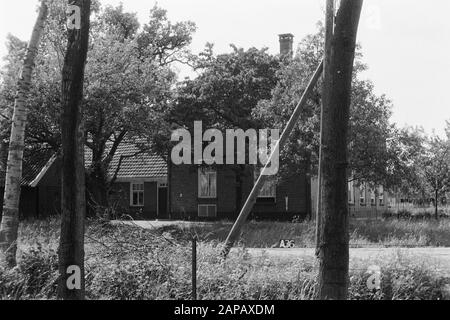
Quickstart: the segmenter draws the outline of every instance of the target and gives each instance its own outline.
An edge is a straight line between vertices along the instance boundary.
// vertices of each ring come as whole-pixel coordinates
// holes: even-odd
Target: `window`
[[[366,194],[365,185],[363,182],[360,186],[359,190],[360,196],[360,205],[366,205]]]
[[[130,205],[134,207],[143,207],[144,205],[144,183],[131,183],[130,200]]]
[[[199,198],[216,198],[217,175],[216,171],[211,169],[199,168],[198,173],[198,194]]]
[[[384,190],[383,186],[379,186],[378,191],[378,195],[379,195],[378,199],[379,203],[380,206],[384,206]]]
[[[376,205],[376,197],[375,190],[371,189],[368,191],[370,192],[371,200],[371,205],[374,206]]]
[[[209,218],[213,218],[217,217],[217,206],[215,205],[198,205],[198,216],[200,217]]]
[[[349,204],[354,204],[354,185],[353,181],[349,181],[351,182],[348,182],[348,200]]]
[[[268,178],[261,189],[258,195],[258,198],[271,198],[275,199],[276,197],[276,188],[277,184],[275,179],[273,176],[269,177]],[[259,176],[261,170],[259,169],[255,169],[254,172],[254,182],[256,183],[257,180]]]

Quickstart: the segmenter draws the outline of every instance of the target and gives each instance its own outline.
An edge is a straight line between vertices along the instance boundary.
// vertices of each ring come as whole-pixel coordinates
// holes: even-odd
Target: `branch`
[[[123,160],[126,159],[135,157],[145,151],[141,150],[140,151],[133,153],[135,154],[126,155],[122,155],[120,156],[118,164],[116,168],[113,176],[109,182],[108,185],[108,189],[110,189],[112,185],[117,179],[118,171],[119,173]]]

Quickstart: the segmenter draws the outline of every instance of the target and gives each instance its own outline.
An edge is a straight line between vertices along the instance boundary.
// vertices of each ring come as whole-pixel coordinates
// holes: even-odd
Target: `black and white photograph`
[[[0,300],[58,300],[145,301],[161,313],[158,319],[292,318],[286,310],[311,300],[450,300],[450,2],[446,0],[157,0],[0,0]]]

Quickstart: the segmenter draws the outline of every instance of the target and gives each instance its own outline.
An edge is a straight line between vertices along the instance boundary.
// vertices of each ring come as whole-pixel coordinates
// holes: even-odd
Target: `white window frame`
[[[359,204],[365,206],[367,205],[366,198],[366,188],[365,183],[361,183],[359,187]]]
[[[384,188],[383,186],[379,186],[378,193],[379,191],[378,203],[380,206],[384,206],[385,205],[384,192]]]
[[[144,207],[145,203],[145,183],[140,181],[132,181],[134,182],[130,182],[130,206],[133,207],[140,208]],[[133,200],[134,199],[133,195],[135,194],[133,193],[142,193],[142,204],[135,204]],[[137,185],[142,186],[142,190],[138,189],[135,190],[133,187]],[[138,197],[138,203],[139,201],[139,195]]]
[[[351,204],[355,204],[355,193],[354,186],[354,182],[353,180],[349,182],[348,181],[348,186],[349,192],[348,197],[349,195],[348,203]]]
[[[217,197],[217,171],[213,169],[209,168],[208,169],[204,168],[198,168],[198,198],[203,199],[216,199]],[[206,195],[202,195],[201,190],[201,182],[200,184],[202,174],[204,174],[208,177],[210,176],[214,176],[215,186],[214,190],[214,194]],[[209,177],[208,180],[209,182]]]
[[[370,202],[371,206],[375,206],[377,205],[376,198],[376,194],[374,189],[370,188],[369,190],[370,196]]]
[[[277,182],[273,176],[269,177],[268,178],[259,192],[257,198],[264,199],[276,199],[276,197],[277,191],[276,193],[277,186]],[[273,194],[267,195],[262,194],[262,192],[269,184],[273,184]],[[259,170],[256,168],[255,167],[254,174],[254,182],[255,184],[259,176],[261,170]]]

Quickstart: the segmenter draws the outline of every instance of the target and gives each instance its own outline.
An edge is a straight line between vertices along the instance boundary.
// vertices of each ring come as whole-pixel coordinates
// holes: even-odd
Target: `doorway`
[[[158,219],[167,219],[169,218],[168,213],[168,186],[166,183],[162,183],[158,185]]]

